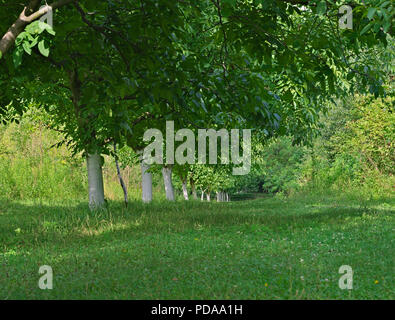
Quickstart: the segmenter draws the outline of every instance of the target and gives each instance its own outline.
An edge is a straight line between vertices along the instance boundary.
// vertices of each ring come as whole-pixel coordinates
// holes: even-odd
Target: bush
[[[299,191],[305,191],[318,193],[339,192],[348,194],[355,193],[367,199],[392,194],[395,183],[394,175],[395,161],[395,114],[392,107],[393,99],[389,98],[384,100],[358,96],[344,104],[338,104],[324,120],[325,125],[323,129],[321,138],[316,140],[308,158],[302,166]]]

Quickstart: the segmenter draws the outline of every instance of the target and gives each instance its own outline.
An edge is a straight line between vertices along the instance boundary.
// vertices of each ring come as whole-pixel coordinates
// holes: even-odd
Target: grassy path
[[[132,204],[126,211],[120,203],[110,203],[110,210],[91,214],[85,205],[77,203],[40,204],[0,201],[0,299],[225,299],[332,299],[336,298],[359,299],[394,299],[395,254],[394,239],[395,217],[395,199],[366,202],[362,205],[351,200],[313,198],[278,199],[274,198],[226,203],[179,202],[175,203]],[[38,288],[38,270],[41,265],[51,265],[54,273],[54,289],[43,291]],[[340,265],[350,265],[354,271],[353,290],[341,290],[338,286]]]

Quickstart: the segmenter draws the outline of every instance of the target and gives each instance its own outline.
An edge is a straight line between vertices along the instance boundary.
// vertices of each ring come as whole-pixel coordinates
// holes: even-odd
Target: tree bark
[[[194,200],[197,200],[198,198],[195,184],[193,178],[190,178],[190,183],[192,196]]]
[[[128,205],[128,197],[127,188],[122,177],[119,165],[117,155],[117,151],[116,144],[114,141],[115,165],[116,163],[116,166],[118,178],[120,182],[121,186],[123,190],[125,206],[127,207]]]
[[[182,183],[183,195],[185,200],[189,200],[189,197],[187,187],[187,180],[186,180],[182,181]]]
[[[88,152],[87,157],[88,183],[89,187],[89,205],[92,210],[97,209],[103,207],[105,203],[104,196],[103,175],[102,170],[101,157],[99,153],[89,154]]]
[[[211,196],[210,192],[207,192],[207,194],[206,198],[209,203],[211,200]]]
[[[88,174],[89,198],[89,205],[92,210],[102,207],[105,205],[104,195],[103,176],[101,159],[101,155],[97,151],[92,154],[88,143],[86,149],[87,168]],[[74,106],[74,110],[78,124],[78,129],[81,131],[87,131],[86,122],[81,116],[81,107],[79,103],[81,95],[81,85],[77,70],[68,71],[69,75],[71,98]],[[94,131],[90,132],[91,137],[90,144],[95,145],[96,136]]]
[[[162,173],[164,181],[165,191],[167,200],[172,201],[176,200],[175,199],[174,191],[172,181],[172,166],[164,166],[162,169]]]
[[[142,185],[142,201],[146,203],[147,203],[151,202],[153,198],[152,189],[152,173],[148,172],[150,166],[147,164],[142,160],[141,161],[141,165]]]

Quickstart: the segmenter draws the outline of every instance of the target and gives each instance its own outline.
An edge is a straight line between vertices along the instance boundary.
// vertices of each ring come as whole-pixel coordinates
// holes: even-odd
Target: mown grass
[[[394,299],[394,224],[395,202],[393,198],[360,202],[350,199],[307,197],[299,197],[294,199],[271,198],[227,203],[207,203],[179,201],[175,203],[157,202],[147,205],[135,201],[126,210],[120,202],[109,202],[109,210],[91,213],[85,203],[69,202],[37,203],[0,201],[0,299],[339,299]],[[51,265],[54,273],[54,289],[45,291],[38,288],[39,269],[41,265]],[[341,290],[337,284],[341,275],[337,272],[341,265],[350,265],[354,271],[353,290]]]

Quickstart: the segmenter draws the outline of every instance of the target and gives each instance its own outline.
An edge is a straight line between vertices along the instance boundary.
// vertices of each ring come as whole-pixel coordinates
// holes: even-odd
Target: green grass
[[[301,197],[292,199],[268,198],[228,203],[179,202],[175,203],[159,202],[148,205],[136,202],[126,209],[119,202],[110,202],[108,211],[90,213],[86,204],[77,202],[39,203],[0,201],[0,299],[339,299],[394,299],[394,216],[395,202],[393,198],[360,202],[352,199]],[[38,270],[41,265],[51,265],[54,273],[54,290],[40,290],[37,284],[40,276]],[[354,290],[341,290],[338,286],[340,265],[350,265],[354,271]]]

